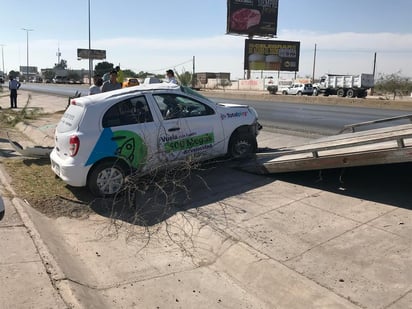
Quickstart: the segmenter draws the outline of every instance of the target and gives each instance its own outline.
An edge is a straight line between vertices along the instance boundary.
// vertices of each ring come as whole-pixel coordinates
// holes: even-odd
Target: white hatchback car
[[[162,166],[173,164],[182,160],[203,160],[228,154],[234,157],[240,157],[254,153],[257,148],[256,137],[260,128],[256,111],[251,107],[245,105],[216,103],[204,97],[190,88],[166,83],[142,85],[73,99],[58,125],[55,132],[55,146],[50,156],[52,170],[69,185],[77,187],[87,186],[93,194],[100,196],[108,196],[119,193],[129,172],[134,171],[144,174]]]

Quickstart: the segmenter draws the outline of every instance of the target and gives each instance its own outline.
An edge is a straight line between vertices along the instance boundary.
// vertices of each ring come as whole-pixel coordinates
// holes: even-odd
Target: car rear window
[[[305,84],[305,87],[310,88],[312,87],[312,84],[308,83],[309,84]]]
[[[66,110],[57,126],[56,130],[61,133],[68,132],[76,129],[78,126],[84,112],[84,107],[82,106],[74,105],[70,105],[68,109]]]

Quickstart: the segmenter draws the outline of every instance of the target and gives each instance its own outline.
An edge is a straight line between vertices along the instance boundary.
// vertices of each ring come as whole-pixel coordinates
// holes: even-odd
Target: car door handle
[[[112,137],[111,140],[115,141],[116,140],[121,140],[126,138],[126,136],[114,136],[116,137]]]
[[[179,127],[176,127],[168,129],[169,132],[178,131],[181,129]]]

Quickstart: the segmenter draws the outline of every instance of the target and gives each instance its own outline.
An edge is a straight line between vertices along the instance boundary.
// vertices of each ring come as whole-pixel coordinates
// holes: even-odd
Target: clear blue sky
[[[169,67],[179,70],[192,70],[191,56],[196,56],[196,71],[232,72],[232,77],[243,77],[243,50],[245,37],[225,34],[226,28],[227,0],[123,1],[91,0],[91,26],[92,48],[107,50],[107,61],[135,71],[152,71],[158,73]],[[377,51],[377,73],[392,73],[401,70],[403,75],[412,76],[412,0],[375,1],[371,0],[322,1],[318,0],[279,0],[278,40],[301,41],[301,60],[299,76],[311,75],[312,71],[314,44],[318,46],[316,72],[353,73],[372,71],[373,55]],[[59,46],[63,59],[68,61],[69,67],[75,69],[88,68],[87,60],[77,61],[76,48],[88,48],[88,0],[36,0],[26,0],[12,1],[0,0],[2,23],[0,42],[3,46],[5,70],[18,70],[19,65],[26,65],[26,32],[20,28],[34,29],[29,34],[29,64],[40,68],[51,67],[57,62],[56,52]]]

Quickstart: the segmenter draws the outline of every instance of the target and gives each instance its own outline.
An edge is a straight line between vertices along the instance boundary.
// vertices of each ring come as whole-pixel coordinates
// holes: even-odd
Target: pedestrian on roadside
[[[117,82],[118,82],[122,85],[123,85],[124,79],[124,74],[122,70],[121,71],[120,66],[116,66],[115,71],[116,69],[117,75]]]
[[[122,88],[122,84],[118,82],[117,81],[117,72],[115,69],[110,72],[110,80],[103,83],[101,91],[104,92],[120,89]]]
[[[89,95],[97,94],[102,92],[101,89],[102,84],[103,86],[103,80],[100,76],[100,75],[97,74],[93,76],[93,85],[89,87]]]
[[[10,99],[10,108],[17,108],[17,91],[20,87],[21,86],[20,82],[14,79],[14,76],[9,76],[9,81]]]
[[[178,84],[178,82],[175,77],[174,75],[174,71],[170,69],[166,71],[166,76],[168,83]]]

